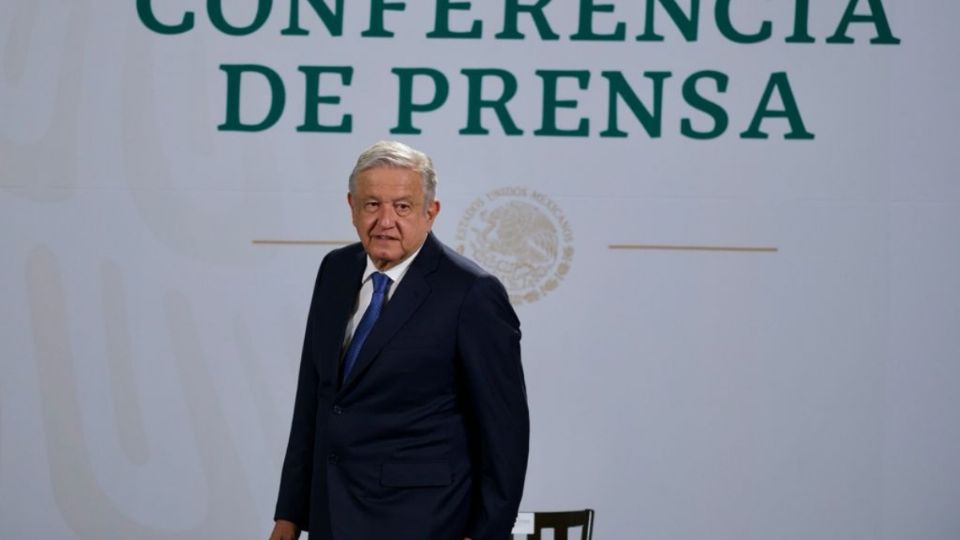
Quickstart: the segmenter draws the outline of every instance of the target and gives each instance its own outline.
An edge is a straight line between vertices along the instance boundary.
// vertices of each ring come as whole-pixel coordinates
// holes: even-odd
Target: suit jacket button
[[[339,415],[343,414],[343,410],[340,406],[334,405],[332,409],[333,414],[338,415]]]
[[[327,457],[327,459],[328,463],[335,464],[339,461],[339,456],[335,453],[329,453]]]

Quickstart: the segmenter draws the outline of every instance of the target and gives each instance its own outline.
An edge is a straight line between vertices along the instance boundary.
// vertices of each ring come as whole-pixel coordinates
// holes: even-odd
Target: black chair
[[[577,511],[549,512],[534,512],[534,533],[527,536],[527,540],[541,540],[541,530],[546,529],[554,529],[554,540],[568,540],[568,528],[581,527],[580,540],[592,540],[594,512],[591,508]]]

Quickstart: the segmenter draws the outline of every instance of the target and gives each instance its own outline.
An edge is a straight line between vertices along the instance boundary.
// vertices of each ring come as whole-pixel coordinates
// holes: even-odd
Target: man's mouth
[[[394,240],[399,240],[396,238],[391,236],[385,235],[372,235],[372,238],[375,240],[387,241]]]

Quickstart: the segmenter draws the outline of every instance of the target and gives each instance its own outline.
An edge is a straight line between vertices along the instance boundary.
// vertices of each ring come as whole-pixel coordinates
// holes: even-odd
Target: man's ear
[[[434,199],[427,207],[427,214],[430,221],[432,222],[436,217],[439,213],[440,209],[440,200]]]
[[[347,196],[347,200],[350,211],[350,217],[351,221],[356,227],[357,223],[357,212],[355,211],[354,200],[352,194],[348,190]]]

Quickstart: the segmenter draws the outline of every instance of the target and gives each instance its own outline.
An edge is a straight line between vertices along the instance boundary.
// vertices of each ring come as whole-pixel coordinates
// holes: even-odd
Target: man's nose
[[[397,215],[392,205],[384,204],[380,206],[378,217],[378,223],[381,228],[390,228],[395,224]]]

